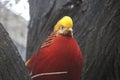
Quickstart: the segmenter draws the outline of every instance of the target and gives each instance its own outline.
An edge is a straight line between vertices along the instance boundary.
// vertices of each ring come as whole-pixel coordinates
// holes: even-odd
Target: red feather
[[[32,72],[33,73],[32,76],[33,80],[80,80],[80,78],[82,67],[82,54],[80,49],[75,39],[71,37],[61,36],[56,36],[58,37],[54,37],[52,41],[51,41],[49,46],[43,47],[39,50],[37,54],[39,55],[35,56],[37,55],[33,55],[30,61],[27,66],[28,70],[31,71],[33,66],[34,66],[34,68]],[[37,59],[36,61],[35,63],[35,59]],[[45,42],[44,46],[46,44]]]

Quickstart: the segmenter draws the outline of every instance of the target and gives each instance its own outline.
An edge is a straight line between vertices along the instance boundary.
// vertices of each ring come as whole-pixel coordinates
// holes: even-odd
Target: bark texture
[[[9,35],[5,30],[2,25],[1,23],[0,26],[0,80],[29,80],[28,72],[24,65],[24,63],[21,57],[20,56],[18,51],[16,47],[13,43],[10,37],[9,36]]]
[[[59,19],[65,15],[68,15],[72,17],[74,22],[74,36],[77,40],[80,46],[81,46],[81,50],[83,51],[84,59],[83,74],[82,72],[81,80],[120,80],[120,35],[120,8],[120,0],[43,0],[29,0],[30,8],[30,18],[31,16],[30,22],[28,27],[29,29],[28,35],[27,52],[27,58],[29,58],[33,53],[37,51],[41,45],[41,44],[47,37],[51,32],[52,31],[54,26]]]

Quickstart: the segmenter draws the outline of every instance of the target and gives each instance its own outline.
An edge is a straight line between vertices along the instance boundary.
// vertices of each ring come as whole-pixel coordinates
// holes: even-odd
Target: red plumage
[[[71,37],[63,36],[57,36],[51,43],[51,45],[41,48],[38,52],[36,57],[36,54],[33,55],[30,61],[27,66],[28,69],[31,73],[32,67],[34,67],[32,73],[33,78],[34,76],[33,80],[80,80],[80,78],[82,67],[82,54],[80,49],[75,39]],[[35,77],[35,75],[37,75],[40,74],[42,75]],[[52,74],[53,72],[55,74]],[[51,74],[49,74],[50,72]]]

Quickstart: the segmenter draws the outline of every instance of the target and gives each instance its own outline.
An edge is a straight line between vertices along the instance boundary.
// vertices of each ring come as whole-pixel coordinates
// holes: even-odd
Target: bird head
[[[57,33],[57,35],[69,36],[73,36],[73,29],[72,31],[73,23],[72,18],[68,16],[65,16],[59,20],[56,24],[54,28],[54,31],[58,32]]]

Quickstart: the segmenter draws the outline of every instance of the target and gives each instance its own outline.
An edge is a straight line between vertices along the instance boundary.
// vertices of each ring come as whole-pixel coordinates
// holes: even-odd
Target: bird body
[[[80,80],[81,73],[82,69],[82,53],[78,44],[72,35],[70,30],[68,26],[66,27],[68,28],[61,29],[58,25],[57,27],[51,34],[48,38],[42,45],[39,51],[31,57],[27,65],[27,67],[30,73],[32,70],[32,79],[35,80]],[[60,26],[60,23],[59,24]]]
[[[81,71],[82,65],[82,55],[78,45],[77,44],[76,40],[74,38],[70,37],[58,36],[60,37],[56,37],[52,43],[48,46],[43,48],[39,51],[37,56],[35,54],[31,59],[31,60],[28,65],[28,69],[31,70],[32,70],[32,68],[34,61],[36,58],[37,57],[37,60],[35,66],[35,70],[33,71],[33,75],[41,74],[44,73],[61,72],[67,72],[62,74],[45,75],[40,76],[33,78],[36,80],[79,80],[80,78]]]

